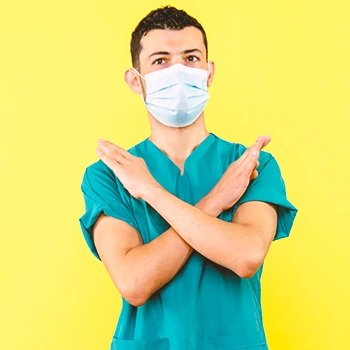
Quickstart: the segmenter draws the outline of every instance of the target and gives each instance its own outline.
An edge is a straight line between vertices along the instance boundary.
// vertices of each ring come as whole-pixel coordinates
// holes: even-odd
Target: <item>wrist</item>
[[[141,198],[149,204],[154,207],[154,204],[157,199],[158,198],[163,194],[165,190],[158,182],[154,181],[154,183],[149,184],[145,190]]]
[[[210,192],[197,203],[196,207],[200,209],[206,213],[214,217],[217,217],[223,210],[220,205],[220,203],[217,198],[218,197],[214,196],[212,192]]]

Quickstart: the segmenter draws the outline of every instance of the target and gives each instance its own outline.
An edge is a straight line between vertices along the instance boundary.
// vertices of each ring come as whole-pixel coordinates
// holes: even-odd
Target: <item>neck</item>
[[[151,116],[150,117],[151,135],[148,139],[153,143],[169,157],[180,169],[183,174],[184,163],[187,158],[193,151],[209,134],[205,127],[204,120],[204,115],[202,114],[194,123],[186,127],[178,128],[168,127],[160,123]]]

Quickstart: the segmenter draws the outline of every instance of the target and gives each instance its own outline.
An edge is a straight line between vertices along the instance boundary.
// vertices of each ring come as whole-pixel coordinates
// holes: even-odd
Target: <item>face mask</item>
[[[166,68],[146,74],[144,78],[138,71],[134,69],[146,82],[146,100],[144,102],[148,110],[158,121],[167,126],[174,127],[184,127],[193,123],[201,114],[204,109],[209,97],[207,90],[207,80],[210,72],[206,70],[197,68],[191,68],[179,63]]]

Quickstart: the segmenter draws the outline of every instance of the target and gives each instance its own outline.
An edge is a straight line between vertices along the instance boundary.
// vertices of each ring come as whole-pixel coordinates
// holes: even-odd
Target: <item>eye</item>
[[[189,62],[195,62],[199,61],[199,58],[197,56],[191,55],[192,56],[188,56],[187,59]]]
[[[160,65],[164,63],[166,61],[162,58],[160,58],[156,59],[153,63],[153,64],[158,65]]]

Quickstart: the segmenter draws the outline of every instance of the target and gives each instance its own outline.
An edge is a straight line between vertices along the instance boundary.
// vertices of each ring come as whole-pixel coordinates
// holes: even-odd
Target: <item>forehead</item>
[[[194,27],[186,27],[180,30],[171,30],[155,29],[148,32],[141,40],[142,49],[140,55],[140,59],[150,57],[148,56],[155,52],[166,51],[172,54],[176,54],[185,50],[194,49],[198,49],[202,51],[203,55],[205,55],[205,49],[203,36],[201,31]]]

